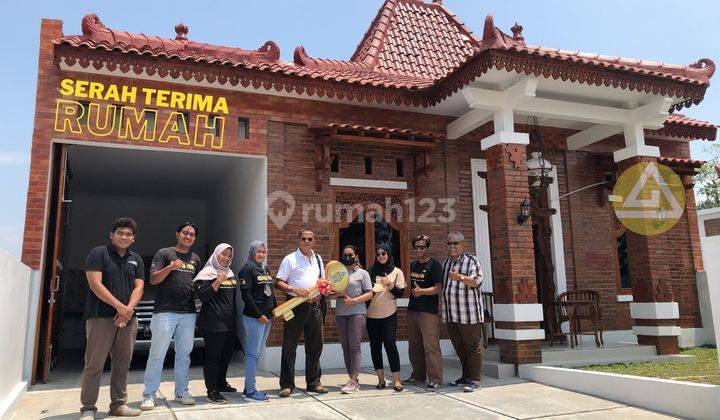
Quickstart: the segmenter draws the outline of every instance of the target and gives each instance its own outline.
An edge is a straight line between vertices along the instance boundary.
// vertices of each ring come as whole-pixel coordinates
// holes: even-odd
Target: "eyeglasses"
[[[301,242],[313,242],[314,240],[314,238],[312,237],[302,237],[301,240]]]
[[[122,238],[130,238],[134,237],[134,233],[130,232],[123,232],[118,231],[114,232],[114,236],[115,235]]]
[[[382,256],[386,256],[387,254],[386,252],[382,251],[376,253],[376,256],[380,257]]]
[[[448,241],[447,244],[449,246],[456,246],[460,244],[462,242],[458,241]]]
[[[179,233],[181,233],[184,236],[190,238],[196,237],[196,233],[183,231]]]
[[[423,250],[427,249],[427,246],[421,245],[417,246],[413,246],[414,249],[419,250]]]

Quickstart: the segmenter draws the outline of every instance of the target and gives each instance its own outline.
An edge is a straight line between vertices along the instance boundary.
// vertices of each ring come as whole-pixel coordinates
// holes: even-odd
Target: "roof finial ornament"
[[[513,34],[513,39],[519,43],[523,45],[525,44],[523,34],[522,36],[523,26],[521,25],[516,21],[514,26],[511,29],[511,30]]]
[[[182,23],[180,23],[175,26],[175,31],[177,35],[176,34],[175,40],[180,41],[186,41],[188,40],[187,35],[189,31],[187,26]]]
[[[432,0],[432,3],[442,5],[443,1],[444,0]]]

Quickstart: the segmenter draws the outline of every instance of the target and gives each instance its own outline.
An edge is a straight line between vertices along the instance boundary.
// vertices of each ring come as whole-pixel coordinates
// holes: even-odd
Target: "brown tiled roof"
[[[445,76],[479,50],[481,41],[459,19],[443,6],[441,0],[431,3],[409,0],[386,0],[352,57],[350,61],[357,61],[373,66],[378,72],[432,79],[436,79]]]
[[[274,62],[279,59],[280,51],[277,45],[272,41],[268,41],[257,50],[247,50],[192,41],[187,39],[188,27],[181,23],[175,26],[176,35],[175,39],[133,33],[106,28],[96,14],[88,14],[82,18],[82,35],[72,35],[63,37],[55,41],[56,44],[65,44],[79,47],[83,47],[158,57],[176,58],[182,60],[234,65],[249,61],[257,61]]]
[[[712,123],[700,120],[689,118],[681,114],[674,113],[668,116],[664,124],[664,127],[658,130],[650,131],[649,135],[656,135],[683,138],[694,139],[715,140],[717,133],[717,127]]]
[[[699,160],[695,160],[686,158],[662,157],[658,157],[657,161],[664,164],[671,165],[679,165],[691,167],[699,167],[703,165],[706,161]]]
[[[375,101],[430,106],[451,95],[491,68],[593,85],[603,85],[644,92],[686,98],[686,102],[673,106],[677,109],[701,102],[715,68],[714,62],[706,58],[685,66],[526,45],[520,24],[514,25],[512,37],[496,28],[490,15],[486,18],[482,39],[476,36],[438,0],[427,3],[422,0],[386,0],[350,60],[311,58],[302,46],[296,48],[292,64],[279,60],[280,52],[275,42],[269,41],[257,50],[247,50],[195,42],[187,39],[187,27],[178,24],[175,39],[124,32],[106,28],[96,15],[86,15],[82,23],[82,35],[65,36],[54,42],[59,45],[177,59],[189,62],[218,64],[264,72],[256,76],[263,85],[291,91],[297,89],[325,94],[370,98]],[[354,86],[386,88],[381,92],[349,93]],[[290,76],[288,80],[262,76],[262,74]],[[322,86],[307,83],[314,80],[329,82]],[[83,66],[91,65],[87,60],[80,60]]]
[[[310,129],[317,131],[335,131],[342,134],[358,134],[366,136],[376,136],[398,138],[409,138],[435,140],[444,139],[445,135],[427,131],[421,131],[409,129],[375,126],[360,125],[343,123],[329,123],[321,125],[311,126]]]

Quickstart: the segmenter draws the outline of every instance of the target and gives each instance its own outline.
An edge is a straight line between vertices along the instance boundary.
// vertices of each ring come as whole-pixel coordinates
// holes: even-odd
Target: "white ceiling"
[[[175,198],[205,198],[215,196],[218,187],[223,184],[223,178],[234,172],[233,167],[240,164],[255,164],[260,167],[261,159],[244,157],[145,149],[141,150],[109,147],[70,145],[68,151],[69,166],[72,177],[70,181],[70,194],[82,193],[103,195],[144,196]]]

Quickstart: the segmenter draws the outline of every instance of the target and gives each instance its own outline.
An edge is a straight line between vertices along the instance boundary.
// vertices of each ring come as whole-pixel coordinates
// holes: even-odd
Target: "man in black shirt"
[[[431,390],[436,390],[441,386],[443,370],[442,363],[442,357],[439,340],[438,295],[442,289],[443,272],[442,267],[436,260],[430,258],[428,250],[431,242],[429,237],[425,235],[419,235],[413,239],[412,245],[416,252],[417,259],[410,266],[410,295],[407,316],[409,355],[412,368],[412,373],[409,379],[404,381],[409,383],[418,382],[425,383],[427,377],[426,389]]]
[[[178,225],[176,232],[176,244],[172,247],[162,248],[155,255],[152,262],[150,283],[156,287],[153,315],[151,321],[151,345],[144,378],[144,388],[141,410],[145,411],[152,410],[155,405],[156,393],[160,384],[163,364],[170,342],[174,338],[175,361],[174,366],[175,388],[174,393],[176,402],[187,405],[195,405],[195,400],[188,391],[190,355],[193,348],[196,319],[196,312],[193,288],[193,280],[202,266],[199,256],[191,251],[199,232],[197,226],[189,221]]]
[[[137,326],[137,320],[133,311],[142,297],[144,278],[144,265],[141,257],[128,248],[133,244],[137,227],[135,221],[129,218],[119,218],[113,222],[109,235],[110,244],[96,247],[91,250],[86,261],[86,272],[89,288],[84,317],[86,321],[86,334],[87,340],[81,390],[81,420],[93,420],[97,409],[96,405],[102,371],[107,357],[111,355],[110,407],[109,414],[116,416],[140,416],[140,410],[132,409],[126,405],[128,372],[133,353]]]

